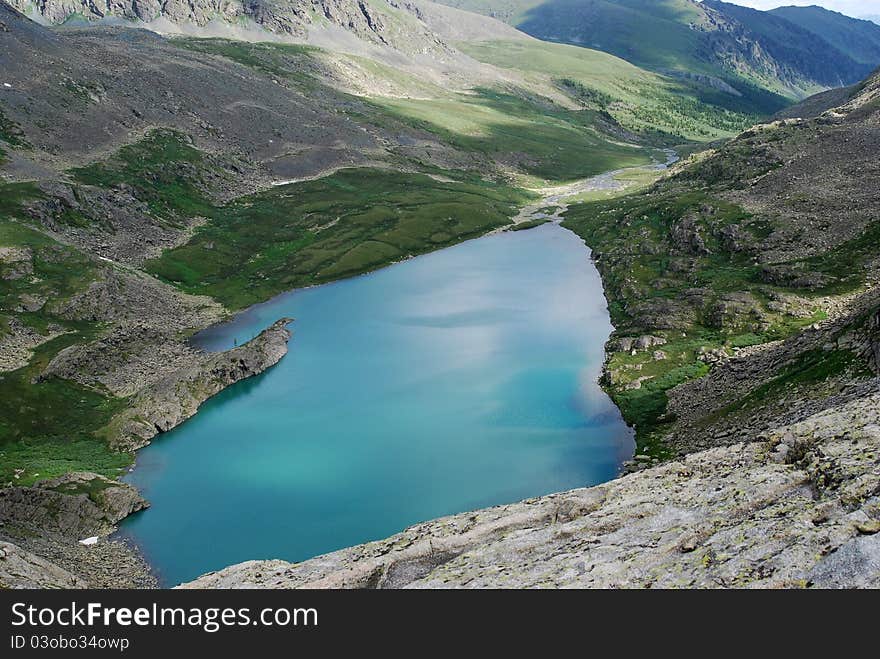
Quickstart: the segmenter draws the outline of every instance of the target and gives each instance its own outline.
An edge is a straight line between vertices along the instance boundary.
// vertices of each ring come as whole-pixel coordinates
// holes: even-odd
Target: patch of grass
[[[704,376],[709,372],[709,367],[701,362],[694,361],[680,365],[673,364],[658,377],[644,382],[639,389],[632,390],[615,388],[610,391],[611,397],[620,410],[624,420],[636,430],[640,452],[661,459],[669,457],[668,450],[662,442],[662,429],[669,421],[665,416],[668,402],[667,391],[689,380]]]
[[[27,201],[39,198],[41,194],[38,188],[32,183],[27,182],[21,183],[10,183],[0,182],[0,218],[10,218],[16,216],[20,216],[22,212],[22,204]]]
[[[84,289],[94,278],[94,261],[77,250],[57,243],[40,232],[12,221],[2,219],[0,214],[0,246],[24,248],[31,253],[30,265],[34,274],[4,279],[0,285],[0,308],[10,310],[17,307],[21,296],[25,294],[44,298],[57,303]],[[11,271],[15,268],[15,264],[0,265],[0,271]],[[40,312],[58,321],[50,312]],[[0,194],[7,187],[0,186]]]
[[[546,102],[542,104],[519,95],[490,89],[479,89],[474,94],[436,99],[374,99],[376,106],[417,128],[431,132],[444,142],[464,151],[482,153],[498,163],[509,163],[510,168],[525,172],[533,178],[522,180],[523,184],[535,185],[576,180],[614,169],[645,164],[649,158],[643,149],[615,142],[596,129],[596,112],[589,110],[567,110]]]
[[[60,476],[77,471],[87,471],[100,474],[110,478],[115,478],[133,463],[133,455],[111,451],[103,442],[88,438],[65,440],[22,440],[0,444],[0,484],[31,485],[36,482]]]
[[[833,248],[820,255],[797,262],[796,265],[802,266],[808,271],[820,272],[828,276],[831,281],[827,286],[822,287],[821,292],[825,294],[837,294],[849,292],[861,286],[865,280],[865,266],[876,257],[880,248],[880,220],[868,226],[860,235]]]
[[[114,487],[114,483],[95,478],[87,481],[69,482],[55,486],[52,490],[63,494],[74,496],[85,495],[95,503],[101,503],[103,497],[103,493],[108,489]]]
[[[30,148],[31,146],[20,127],[13,121],[6,116],[4,112],[0,108],[0,141],[4,142],[11,147],[20,148]]]
[[[8,118],[0,107],[0,166],[8,159],[7,151],[2,147],[19,148],[32,148],[20,127],[14,122]]]
[[[169,251],[145,265],[147,270],[189,292],[211,295],[231,308],[240,308],[292,288],[330,281],[373,270],[400,259],[445,247],[505,225],[530,195],[509,187],[481,182],[443,182],[421,175],[365,169],[348,169],[318,180],[284,186],[240,199],[212,212],[209,224],[200,228],[187,244]]]
[[[307,88],[318,83],[312,75],[316,70],[314,56],[320,49],[307,45],[272,43],[253,43],[217,38],[208,38],[176,37],[173,42],[186,49],[201,53],[221,56],[277,79],[290,81]]]
[[[85,340],[90,334],[89,328],[83,327],[81,332],[62,335],[36,348],[34,357],[28,365],[15,371],[0,374],[0,483],[14,482],[25,484],[76,470],[93,471],[109,476],[118,476],[118,469],[131,463],[132,456],[113,451],[93,434],[125,406],[124,401],[66,380],[53,377],[45,380],[37,379],[52,357],[65,347]]]
[[[210,214],[212,207],[199,185],[203,168],[206,164],[203,154],[191,144],[187,137],[176,131],[165,129],[158,129],[151,132],[143,139],[133,144],[122,147],[110,160],[71,170],[71,174],[79,183],[107,188],[111,188],[123,185],[130,187],[138,198],[147,204],[152,214],[158,219],[174,223],[182,216],[189,217]]]

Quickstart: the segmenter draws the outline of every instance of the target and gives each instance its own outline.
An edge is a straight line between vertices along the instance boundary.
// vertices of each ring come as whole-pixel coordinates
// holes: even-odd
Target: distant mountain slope
[[[781,104],[771,96],[755,94],[753,86],[791,98],[803,98],[824,88],[852,84],[864,78],[880,61],[880,56],[873,62],[867,47],[849,47],[859,53],[858,58],[825,40],[815,25],[811,30],[774,13],[762,12],[711,0],[701,3],[694,0],[439,0],[444,3],[499,18],[538,38],[584,46],[612,53],[639,65],[657,71],[678,71],[721,79],[752,99],[754,108],[771,112],[781,109]],[[835,40],[859,40],[864,31],[863,22],[853,21],[854,31],[848,32],[847,24],[828,11],[833,27],[826,30]]]
[[[867,51],[862,55],[867,59],[856,58],[840,50],[837,45],[824,38],[823,20],[836,16],[831,12],[826,12],[828,16],[816,15],[814,29],[809,29],[771,12],[761,11],[718,0],[704,0],[703,4],[736,23],[739,27],[733,34],[742,36],[757,43],[772,60],[781,64],[785,71],[797,72],[806,80],[813,81],[825,87],[837,87],[851,84],[864,78],[880,63],[880,52],[868,57]],[[856,41],[861,39],[860,29],[846,31],[844,25],[837,25],[838,31],[843,33],[837,42]]]
[[[645,158],[643,151],[619,143],[636,141],[652,146],[671,146],[688,140],[709,141],[734,135],[757,118],[750,103],[717,89],[707,90],[695,81],[651,73],[604,52],[543,43],[496,19],[423,0],[372,0],[359,9],[358,0],[332,0],[314,5],[321,8],[321,16],[300,12],[298,0],[272,4],[272,21],[240,3],[231,3],[226,14],[211,13],[209,0],[186,3],[170,0],[159,8],[138,4],[114,4],[106,11],[76,1],[44,0],[40,5],[40,20],[66,21],[64,28],[46,34],[67,34],[79,39],[120,29],[121,18],[139,17],[138,21],[121,25],[190,34],[201,23],[197,36],[214,35],[214,42],[189,40],[177,34],[166,42],[184,44],[191,50],[216,55],[262,71],[314,77],[335,90],[370,99],[390,121],[401,121],[412,128],[429,131],[444,144],[485,160],[475,167],[486,173],[500,165],[512,176],[535,176],[549,180],[572,180]],[[333,11],[354,8],[361,18],[343,19]],[[76,7],[88,9],[93,20],[85,21],[82,13],[71,13]],[[239,39],[235,42],[218,43],[217,34]],[[147,34],[132,38],[132,44],[150,40]],[[247,18],[250,32],[236,32]],[[13,1],[34,11],[28,0]],[[27,130],[28,117],[16,117]],[[282,148],[275,139],[271,150]],[[340,19],[330,22],[325,13]],[[176,62],[177,52],[167,59]]]
[[[803,7],[791,6],[778,8],[769,12],[816,34],[842,52],[859,62],[870,65],[876,65],[880,60],[880,26],[868,20],[859,20],[817,6]]]

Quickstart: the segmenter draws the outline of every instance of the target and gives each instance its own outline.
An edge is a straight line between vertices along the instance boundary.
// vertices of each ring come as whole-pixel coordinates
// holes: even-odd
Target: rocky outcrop
[[[116,523],[130,514],[148,507],[147,503],[132,486],[91,473],[76,472],[57,478],[43,481],[32,487],[11,487],[0,489],[0,530],[4,535],[19,536],[34,532],[56,536],[76,541],[89,537],[103,535],[113,530]]]
[[[667,343],[666,338],[649,335],[645,335],[637,337],[623,337],[610,342],[608,347],[612,350],[631,353],[642,352],[656,346],[661,346]]]
[[[6,321],[6,331],[0,338],[0,372],[13,371],[28,364],[33,355],[33,350],[39,346],[64,333],[63,328],[53,324],[48,325],[46,333],[41,333],[21,322],[13,316]]]
[[[879,289],[849,298],[837,317],[809,327],[786,340],[745,348],[700,348],[695,358],[711,367],[711,371],[702,377],[680,384],[667,392],[665,445],[678,454],[746,441],[776,426],[794,423],[828,409],[876,392],[880,386],[875,354],[877,343],[876,330],[871,329],[877,318]]]
[[[24,13],[34,12],[47,22],[59,24],[73,17],[81,17],[91,21],[112,18],[149,23],[163,18],[171,23],[204,26],[213,21],[234,22],[238,20],[249,20],[270,31],[291,34],[304,34],[306,26],[314,22],[319,15],[342,24],[347,21],[368,23],[367,16],[357,11],[357,5],[340,0],[293,0],[289,2],[276,3],[259,0],[248,2],[218,2],[214,0],[191,1],[175,0],[160,2],[156,0],[131,0],[119,2],[95,2],[88,0],[12,0],[11,4]]]
[[[418,29],[416,21],[422,18],[420,7],[411,2],[401,3],[394,0],[371,2],[359,0],[288,0],[282,3],[265,0],[233,0],[221,2],[217,0],[124,0],[117,2],[94,2],[90,0],[9,0],[15,8],[49,23],[60,24],[72,18],[109,22],[127,21],[148,25],[160,31],[182,30],[188,33],[199,27],[211,35],[225,28],[231,34],[248,26],[283,37],[306,39],[312,30],[330,27],[347,31],[368,43],[397,46],[409,51],[402,38],[409,31]],[[435,41],[433,45],[448,48],[443,44]]]
[[[0,589],[73,589],[90,587],[87,582],[52,563],[11,543],[0,541]]]
[[[56,377],[74,381],[87,386],[101,385],[115,396],[122,397],[130,396],[186,366],[193,366],[199,363],[200,355],[195,349],[169,335],[166,330],[141,324],[117,326],[103,336],[89,343],[75,344],[58,352],[39,377],[40,381]]]
[[[294,564],[278,561],[252,561],[202,576],[184,588],[265,588],[632,587],[880,587],[880,393],[773,431],[751,443],[707,450],[592,488],[571,491],[420,524],[392,537]]]
[[[0,588],[132,588],[155,587],[156,583],[143,559],[136,551],[122,542],[108,538],[118,522],[133,513],[144,509],[149,505],[132,486],[91,473],[77,472],[41,482],[31,487],[8,487],[0,490]]]
[[[283,317],[248,343],[223,353],[205,355],[195,364],[173,372],[139,393],[126,410],[112,420],[104,431],[112,447],[122,450],[135,450],[144,446],[158,433],[170,430],[195,414],[202,403],[233,383],[261,373],[278,362],[287,353],[287,343],[292,334],[286,327],[293,320]]]

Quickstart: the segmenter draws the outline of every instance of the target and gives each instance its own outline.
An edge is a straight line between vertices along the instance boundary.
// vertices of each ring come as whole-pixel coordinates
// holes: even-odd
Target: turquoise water
[[[422,520],[610,480],[633,451],[631,433],[597,382],[610,325],[599,278],[581,239],[556,225],[545,225],[534,230],[490,236],[418,258],[358,278],[282,295],[198,336],[196,341],[209,350],[222,350],[244,342],[281,316],[295,317],[289,354],[272,370],[231,387],[204,404],[196,416],[140,452],[129,481],[141,489],[153,507],[126,520],[121,531],[137,543],[167,586],[243,560],[277,558],[295,561],[392,534]]]

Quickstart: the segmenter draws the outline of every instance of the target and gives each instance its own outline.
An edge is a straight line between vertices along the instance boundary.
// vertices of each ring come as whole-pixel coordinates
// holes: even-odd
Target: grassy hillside
[[[94,338],[102,329],[98,323],[70,316],[63,311],[66,302],[86,289],[98,276],[99,266],[97,259],[56,241],[27,225],[25,205],[41,198],[42,194],[34,185],[0,183],[0,323],[0,342],[10,354],[20,344],[4,341],[12,335],[34,337],[36,341],[23,343],[33,353],[25,365],[3,373],[0,379],[0,485],[16,480],[26,483],[76,470],[90,470],[114,477],[131,462],[131,456],[114,452],[90,434],[121,409],[123,402],[101,391],[84,387],[70,381],[51,378],[43,380],[40,376],[50,359],[66,347]]]
[[[728,94],[728,100],[739,99],[752,112],[770,114],[779,110],[786,102],[779,97],[802,98],[825,87],[853,83],[869,74],[871,67],[850,52],[836,47],[836,39],[829,43],[816,34],[817,28],[807,29],[778,15],[714,1],[699,3],[692,0],[475,0],[442,0],[446,4],[497,17],[540,39],[593,48],[614,54],[638,65],[660,73],[672,71],[714,77],[716,82],[703,79],[704,86],[718,89],[717,79],[731,85],[743,95]],[[853,26],[829,26],[827,31],[837,30],[837,39],[860,40],[862,32]]]
[[[711,67],[694,56],[700,44],[700,35],[688,27],[688,22],[701,20],[700,11],[685,0],[661,0],[653,2],[630,0],[525,0],[521,2],[504,0],[444,0],[444,3],[470,11],[475,11],[499,18],[538,38],[596,49],[611,53],[636,64],[654,69],[677,68],[709,72]]]
[[[379,170],[358,169],[341,171],[319,180],[282,186],[212,209],[209,224],[198,230],[190,241],[145,264],[146,270],[191,293],[210,295],[234,310],[268,298],[282,291],[360,274],[404,258],[448,246],[505,225],[529,196],[512,188],[478,181],[441,181],[427,176]]]
[[[645,71],[623,60],[594,50],[573,46],[532,41],[491,41],[459,44],[461,49],[479,61],[523,73],[536,84],[552,85],[578,102],[612,117],[620,126],[644,138],[666,135],[668,144],[683,140],[708,141],[732,136],[753,123],[758,117],[745,113],[745,106],[736,111],[726,109],[728,101],[722,93],[711,93],[704,89]]]
[[[880,172],[875,153],[880,144],[877,120],[880,81],[876,78],[858,89],[835,123],[819,119],[791,121],[750,130],[718,150],[698,156],[672,176],[637,195],[571,207],[564,224],[582,236],[593,251],[608,297],[615,333],[608,360],[607,387],[629,422],[635,423],[641,447],[665,456],[669,433],[711,436],[706,428],[746,423],[748,413],[784,407],[792,386],[801,387],[788,404],[806,408],[829,395],[828,378],[863,377],[868,366],[837,339],[854,329],[849,325],[835,332],[831,342],[820,333],[811,343],[804,329],[840,311],[841,305],[875,281],[880,250],[877,189],[864,183]],[[726,371],[724,365],[742,349],[790,338],[797,345],[769,351],[769,363],[757,362],[753,373],[741,378],[748,360]],[[676,409],[688,411],[688,426],[683,426],[668,408],[669,396],[685,383],[706,376],[705,383],[682,392]],[[687,396],[712,390],[716,381],[717,397],[689,407]],[[640,348],[634,344],[641,335],[649,337]]]

